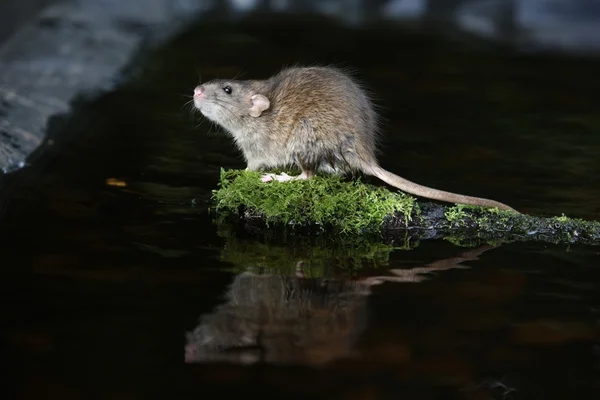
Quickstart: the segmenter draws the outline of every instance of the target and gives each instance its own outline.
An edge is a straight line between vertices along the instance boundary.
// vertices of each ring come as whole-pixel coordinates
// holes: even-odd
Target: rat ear
[[[263,111],[267,110],[270,106],[270,102],[268,98],[263,95],[257,94],[251,96],[252,106],[249,110],[249,114],[253,117],[259,117]]]

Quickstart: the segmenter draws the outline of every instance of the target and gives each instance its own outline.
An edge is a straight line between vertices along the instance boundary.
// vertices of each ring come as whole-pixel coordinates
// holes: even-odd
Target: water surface
[[[446,241],[423,241],[408,249],[373,248],[371,254],[333,245],[327,238],[311,239],[266,237],[232,227],[216,226],[206,210],[221,168],[244,168],[243,159],[224,134],[184,106],[198,81],[221,77],[267,77],[282,65],[328,63],[350,66],[372,90],[384,116],[384,140],[380,158],[383,166],[418,182],[439,188],[498,199],[526,213],[600,219],[600,137],[598,60],[517,55],[484,43],[459,44],[387,28],[359,31],[328,25],[326,21],[296,22],[279,19],[233,25],[196,25],[160,50],[136,61],[123,86],[98,98],[80,99],[73,115],[57,116],[49,126],[49,138],[27,168],[2,178],[1,241],[4,303],[2,345],[13,398],[176,398],[206,395],[257,394],[269,397],[368,398],[562,399],[600,394],[598,323],[600,317],[599,248],[526,242],[464,249]]]

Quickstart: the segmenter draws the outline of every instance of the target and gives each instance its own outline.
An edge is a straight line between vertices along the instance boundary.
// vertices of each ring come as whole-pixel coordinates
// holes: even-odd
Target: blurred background
[[[31,93],[30,98],[53,96],[56,101],[44,101],[51,112],[64,111],[76,91],[104,88],[124,65],[140,42],[148,43],[170,37],[193,21],[235,21],[252,14],[269,12],[273,20],[284,15],[325,16],[350,27],[390,24],[421,31],[436,32],[448,37],[470,35],[506,45],[524,52],[548,51],[594,55],[600,50],[600,2],[593,0],[392,0],[388,1],[344,0],[303,1],[299,0],[135,0],[124,2],[113,0],[0,0],[0,43],[4,43],[0,65],[0,86],[5,103],[0,110],[5,110],[14,99],[10,92]],[[28,154],[39,145],[48,114],[43,112],[38,122],[31,114],[21,116],[20,110],[12,110],[2,125],[4,133],[0,139],[0,167],[6,171],[22,166]],[[43,90],[38,94],[38,88],[52,80],[62,93],[47,93]],[[112,50],[97,47],[102,43],[113,46]],[[28,131],[32,136],[28,140],[20,130]],[[86,44],[95,44],[94,54]],[[65,85],[73,86],[73,91],[64,90]],[[52,32],[48,32],[49,24],[53,24]]]
[[[259,10],[274,12],[298,12],[322,14],[336,17],[349,24],[359,24],[376,21],[394,21],[400,23],[412,23],[427,27],[438,24],[514,45],[524,50],[545,49],[597,52],[600,47],[599,23],[600,17],[600,4],[593,0],[411,0],[371,1],[364,0],[328,1],[274,0],[270,1],[233,0],[206,2],[208,9],[220,7],[229,11],[233,15]]]

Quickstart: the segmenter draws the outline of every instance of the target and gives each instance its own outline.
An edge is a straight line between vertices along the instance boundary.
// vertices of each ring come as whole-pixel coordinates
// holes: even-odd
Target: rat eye
[[[232,93],[232,89],[231,86],[225,86],[224,88],[223,86],[223,91],[224,89],[225,93],[230,94]]]

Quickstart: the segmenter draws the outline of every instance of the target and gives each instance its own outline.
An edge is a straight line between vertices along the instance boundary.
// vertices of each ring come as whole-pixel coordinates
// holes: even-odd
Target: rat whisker
[[[190,100],[189,100],[182,105],[181,108],[182,110],[185,107],[190,107],[188,108],[194,109],[194,100],[192,99]]]

